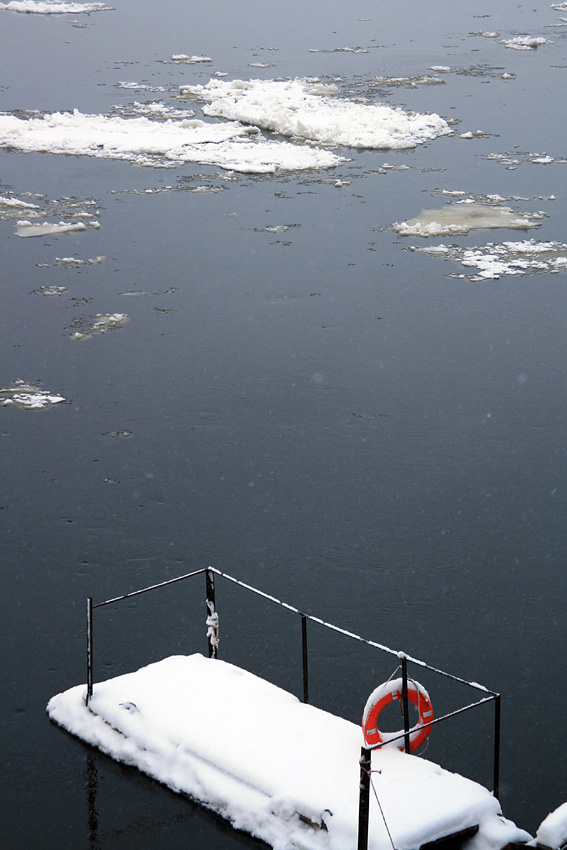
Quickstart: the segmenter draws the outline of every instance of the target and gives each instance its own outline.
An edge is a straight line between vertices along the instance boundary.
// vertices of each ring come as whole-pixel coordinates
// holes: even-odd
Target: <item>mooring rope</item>
[[[372,773],[377,773],[381,774],[381,771],[377,769],[373,771],[372,770],[368,771],[372,788],[384,823],[389,839],[391,844],[392,850],[395,850],[395,846],[387,823],[384,812],[379,799],[372,777]]]

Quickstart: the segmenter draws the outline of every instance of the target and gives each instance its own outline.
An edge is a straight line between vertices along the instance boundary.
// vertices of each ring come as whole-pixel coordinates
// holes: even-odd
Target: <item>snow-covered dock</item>
[[[170,657],[132,673],[97,683],[87,705],[85,684],[77,686],[52,698],[46,709],[54,722],[118,760],[136,767],[175,790],[186,794],[228,818],[234,826],[262,839],[275,848],[303,848],[307,850],[354,850],[357,844],[362,733],[360,726],[300,701],[295,696],[242,669],[219,660],[196,655]],[[368,847],[372,850],[417,850],[425,844],[477,827],[470,850],[499,850],[510,842],[527,842],[531,837],[501,815],[499,801],[484,787],[421,758],[400,752],[395,743],[373,752]]]

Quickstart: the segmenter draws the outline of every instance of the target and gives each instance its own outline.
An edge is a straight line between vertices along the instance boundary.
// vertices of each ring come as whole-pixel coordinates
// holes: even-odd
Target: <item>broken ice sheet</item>
[[[74,221],[89,222],[98,217],[100,213],[97,202],[91,198],[84,198],[64,197],[50,202],[43,194],[24,192],[18,197],[13,191],[4,191],[0,197],[0,221],[20,220],[24,214],[28,220],[45,219],[49,217],[65,218]]]
[[[465,235],[472,230],[501,228],[526,229],[538,227],[547,214],[541,211],[525,214],[516,212],[510,207],[478,202],[467,198],[438,209],[423,209],[418,217],[402,222],[395,222],[391,228],[401,236],[416,236],[425,238],[452,235]]]
[[[50,286],[42,286],[32,292],[45,296],[59,296],[66,292],[67,288],[63,286],[52,285]]]
[[[28,410],[45,410],[65,401],[64,397],[50,393],[49,391],[41,389],[37,384],[27,382],[21,379],[14,381],[11,387],[0,388],[0,401],[3,407],[12,406]]]
[[[105,314],[97,313],[95,317],[85,317],[75,320],[70,327],[74,329],[71,338],[77,341],[88,339],[96,335],[119,329],[130,319],[126,313],[119,313]]]
[[[87,226],[82,222],[67,222],[61,221],[57,223],[43,222],[39,223],[26,220],[18,220],[16,223],[16,235],[22,238],[50,236],[85,231],[88,226],[96,229],[100,228],[99,222],[89,222]]]
[[[458,263],[467,268],[476,269],[470,274],[452,274],[448,276],[477,281],[491,279],[498,279],[503,275],[524,275],[538,273],[553,273],[567,272],[567,244],[554,241],[545,242],[532,239],[517,242],[489,243],[485,245],[466,248],[442,245],[431,247],[423,247],[411,246],[409,250],[418,251]]]

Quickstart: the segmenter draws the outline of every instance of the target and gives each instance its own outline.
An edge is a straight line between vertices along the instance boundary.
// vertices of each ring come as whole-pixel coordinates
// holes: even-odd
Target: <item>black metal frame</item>
[[[480,685],[445,672],[411,656],[362,637],[311,615],[306,614],[289,604],[280,600],[213,567],[209,566],[157,584],[95,604],[91,596],[87,598],[86,632],[87,636],[87,683],[86,702],[88,706],[93,693],[94,681],[93,641],[93,613],[95,609],[125,600],[204,573],[206,580],[207,637],[209,657],[216,658],[218,653],[218,618],[215,599],[215,576],[219,576],[296,614],[301,618],[303,685],[303,702],[309,703],[307,621],[316,623],[340,634],[397,657],[401,663],[402,673],[402,696],[404,731],[394,737],[388,736],[388,743],[403,738],[405,751],[410,753],[409,703],[408,696],[408,662],[470,687],[485,694],[483,698],[419,726],[413,727],[412,731],[420,730],[492,701],[495,705],[494,727],[493,774],[493,796],[499,798],[500,766],[500,724],[501,696]],[[360,762],[361,768],[359,810],[358,850],[366,850],[368,841],[371,764],[372,751],[381,747],[385,744],[362,745]]]

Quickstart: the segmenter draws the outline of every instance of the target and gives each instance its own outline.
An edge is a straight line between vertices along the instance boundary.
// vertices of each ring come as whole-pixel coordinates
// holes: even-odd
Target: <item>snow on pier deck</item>
[[[357,844],[361,738],[360,726],[302,702],[289,693],[234,665],[197,655],[174,656],[131,673],[96,684],[88,708],[85,702],[86,687],[82,684],[52,698],[46,708],[52,720],[119,761],[133,765],[178,792],[185,793],[231,820],[235,827],[249,832],[276,848],[303,848],[307,850],[354,850]],[[531,837],[501,816],[499,803],[486,788],[423,759],[402,753],[391,745],[372,754],[373,783],[396,850],[416,850],[424,844],[478,825],[479,829],[470,846],[476,850],[497,850],[511,841],[527,841]],[[369,850],[393,850],[375,795],[371,795]]]

